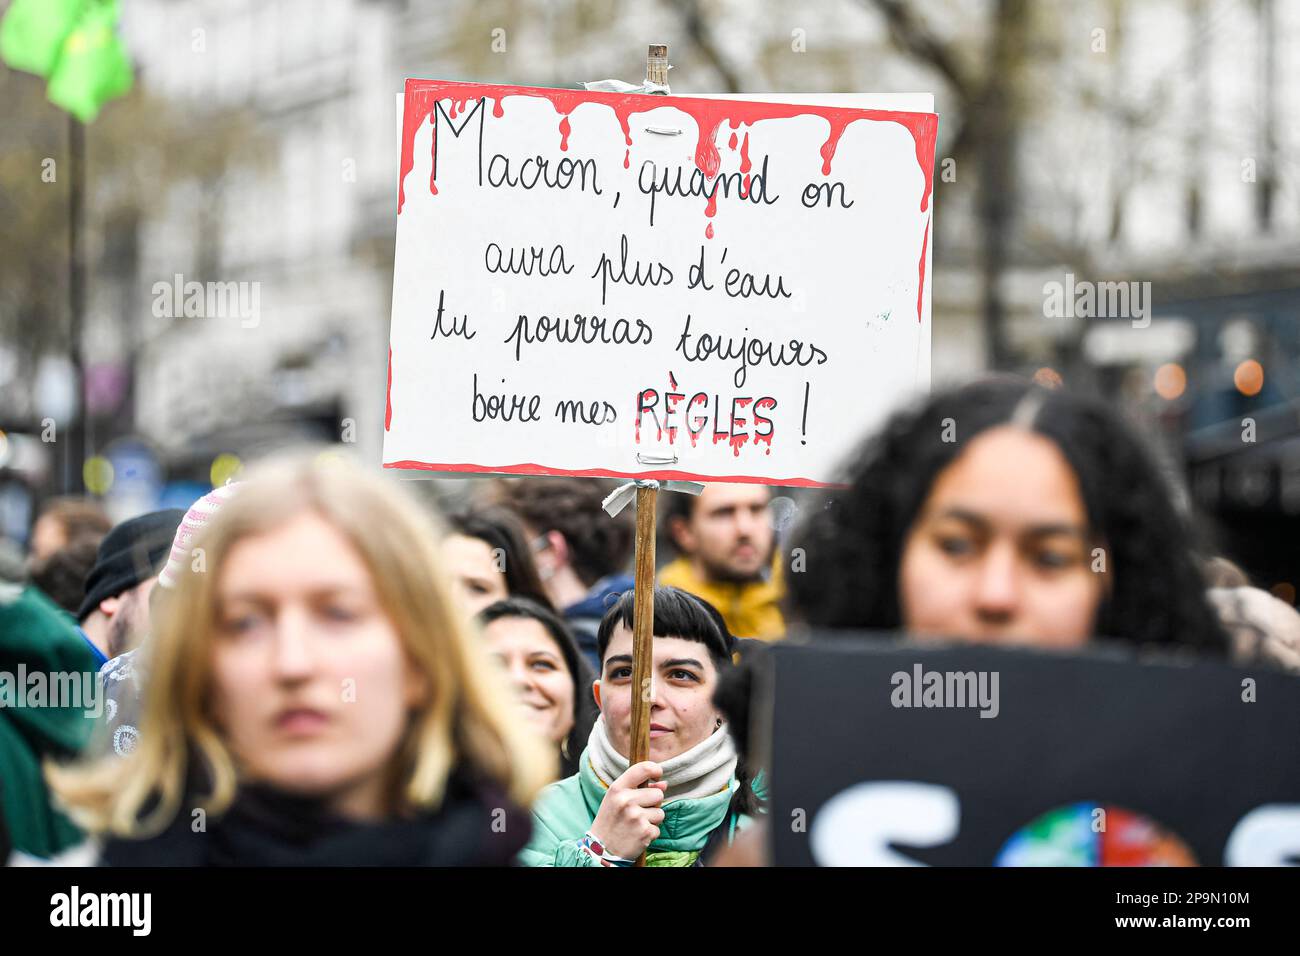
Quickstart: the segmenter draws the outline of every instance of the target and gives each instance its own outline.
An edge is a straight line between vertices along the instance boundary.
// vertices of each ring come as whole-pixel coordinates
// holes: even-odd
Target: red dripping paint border
[[[645,94],[606,93],[594,91],[408,78],[405,82],[398,189],[398,215],[404,206],[405,180],[414,167],[414,137],[426,118],[433,115],[438,101],[452,100],[452,118],[472,100],[493,99],[493,116],[503,116],[503,102],[508,95],[548,99],[561,117],[561,150],[567,150],[567,119],[580,105],[597,104],[610,107],[618,118],[627,145],[631,147],[630,116],[667,106],[692,116],[697,125],[696,165],[708,178],[715,177],[722,158],[716,144],[717,131],[726,120],[733,129],[760,121],[810,115],[826,119],[831,130],[821,150],[823,175],[829,175],[837,145],[846,127],[858,120],[898,123],[908,130],[914,140],[916,157],[925,181],[919,209],[926,212],[932,192],[938,117],[936,113],[774,103],[758,100],[723,100],[695,97],[664,97]],[[431,167],[430,192],[436,195],[436,133],[431,145],[435,160]]]
[[[753,476],[703,475],[685,471],[657,470],[626,472],[604,469],[562,469],[530,463],[513,465],[491,466],[463,463],[433,463],[409,460],[383,462],[382,468],[461,473],[470,473],[543,476],[609,478],[630,480],[651,479],[662,481],[678,480],[704,482],[746,483],[799,487],[835,489],[847,488],[848,484],[823,482],[801,477],[774,479]]]

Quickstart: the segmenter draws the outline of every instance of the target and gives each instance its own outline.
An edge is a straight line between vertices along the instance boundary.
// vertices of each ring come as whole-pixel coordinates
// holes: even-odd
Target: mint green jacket
[[[600,862],[578,850],[577,843],[591,827],[607,789],[594,772],[585,750],[579,762],[579,773],[550,785],[541,792],[532,810],[533,836],[518,858],[522,866],[551,867],[601,866]],[[733,775],[727,788],[711,796],[671,801],[663,807],[665,818],[659,826],[660,835],[647,849],[646,866],[693,866],[710,835],[719,825],[727,827],[724,838],[728,845],[736,834],[751,822],[751,818],[743,814],[728,814],[728,809],[739,783]]]

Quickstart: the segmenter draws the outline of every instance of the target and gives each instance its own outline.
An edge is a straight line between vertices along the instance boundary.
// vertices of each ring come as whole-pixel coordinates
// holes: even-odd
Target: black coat
[[[532,832],[530,816],[489,787],[477,786],[456,775],[449,781],[443,803],[438,812],[372,824],[346,820],[328,813],[319,801],[256,787],[244,788],[224,815],[204,820],[187,805],[159,835],[143,839],[114,839],[107,842],[101,852],[101,864],[114,867],[197,866],[510,866]]]

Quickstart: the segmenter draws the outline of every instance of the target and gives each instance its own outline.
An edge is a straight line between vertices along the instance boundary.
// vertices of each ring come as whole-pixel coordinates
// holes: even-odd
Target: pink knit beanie
[[[241,487],[241,483],[228,483],[209,492],[195,502],[189,509],[182,520],[174,538],[169,558],[158,578],[158,585],[170,589],[176,587],[180,577],[191,560],[191,550],[195,538],[212,519],[223,504]]]

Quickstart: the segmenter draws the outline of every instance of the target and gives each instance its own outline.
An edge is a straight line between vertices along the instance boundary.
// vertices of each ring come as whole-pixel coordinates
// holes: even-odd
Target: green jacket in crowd
[[[99,700],[98,678],[93,655],[71,618],[35,588],[0,582],[0,831],[0,843],[37,857],[49,857],[83,840],[75,826],[54,808],[41,770],[45,757],[63,758],[80,752],[96,726],[96,718],[87,714]],[[32,676],[42,674],[45,698],[37,697]],[[79,700],[63,700],[75,678]],[[65,675],[64,691],[52,696],[58,674]],[[83,697],[88,687],[97,696],[89,701]],[[17,686],[23,675],[25,688]]]
[[[533,832],[531,840],[518,857],[524,866],[559,867],[601,866],[600,862],[577,848],[577,843],[591,827],[607,788],[596,775],[585,751],[579,762],[580,772],[550,785],[541,792],[533,808]],[[728,845],[737,833],[752,821],[748,815],[730,812],[730,806],[739,783],[733,774],[728,788],[710,796],[672,801],[663,806],[665,817],[659,826],[660,835],[646,850],[646,866],[685,867],[695,865],[711,834],[721,826],[721,831],[714,845]]]

